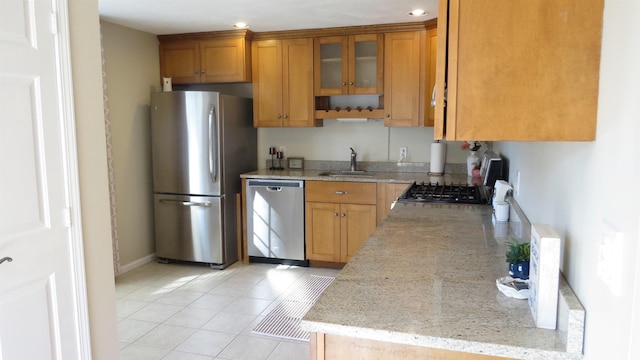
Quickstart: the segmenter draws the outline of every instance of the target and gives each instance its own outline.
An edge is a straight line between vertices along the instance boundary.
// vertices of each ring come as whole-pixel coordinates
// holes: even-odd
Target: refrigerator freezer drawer
[[[224,198],[220,197],[192,196],[178,195],[154,194],[155,233],[156,253],[158,258],[198,262],[213,264],[222,264],[226,262],[223,242],[224,234],[223,220]]]

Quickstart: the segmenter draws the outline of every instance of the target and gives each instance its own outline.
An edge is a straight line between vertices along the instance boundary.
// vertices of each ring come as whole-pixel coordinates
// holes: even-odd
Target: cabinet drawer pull
[[[345,191],[344,191],[335,191],[334,194],[341,195],[345,195],[349,193]]]

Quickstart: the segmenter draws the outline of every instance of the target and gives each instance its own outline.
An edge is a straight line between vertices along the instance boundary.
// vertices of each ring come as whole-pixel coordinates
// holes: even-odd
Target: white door
[[[68,42],[66,1],[46,0],[0,0],[0,259],[4,260],[0,265],[0,360],[36,359],[89,359],[84,271],[77,205],[77,187],[75,143],[72,130],[73,124],[69,87]],[[56,24],[55,18],[64,20],[64,24]],[[53,16],[57,11],[63,16]]]

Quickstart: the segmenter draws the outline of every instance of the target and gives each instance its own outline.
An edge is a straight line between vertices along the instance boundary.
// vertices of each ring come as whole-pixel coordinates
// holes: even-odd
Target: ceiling
[[[250,30],[260,32],[380,24],[424,21],[435,18],[437,14],[437,0],[98,0],[101,20],[158,35],[195,32],[233,30],[232,25],[237,22],[244,22],[250,25]],[[427,11],[428,15],[419,17],[409,16],[409,12],[417,7]]]

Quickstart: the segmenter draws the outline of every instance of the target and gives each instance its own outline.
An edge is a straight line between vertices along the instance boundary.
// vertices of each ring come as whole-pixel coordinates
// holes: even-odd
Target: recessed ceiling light
[[[245,29],[249,28],[249,25],[243,22],[238,22],[233,25],[234,28],[239,29]]]
[[[411,16],[424,16],[429,15],[427,14],[429,13],[422,9],[416,9],[409,12],[410,17]]]

